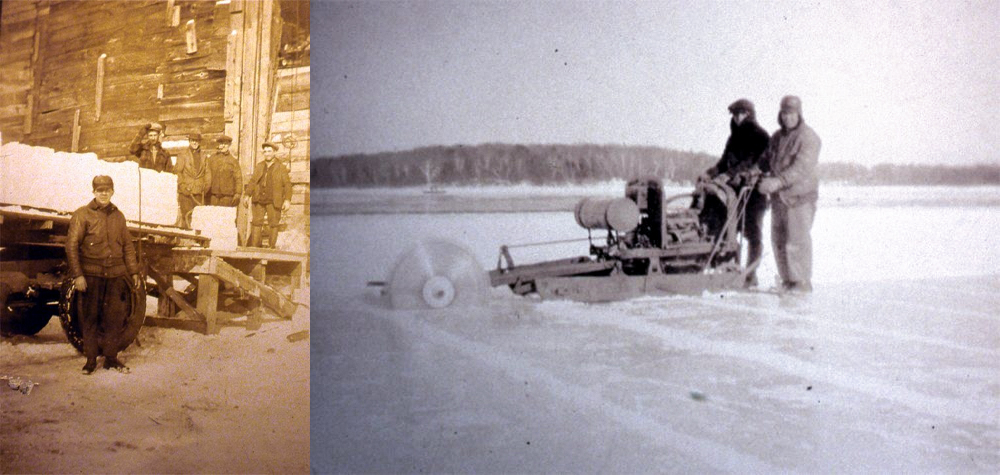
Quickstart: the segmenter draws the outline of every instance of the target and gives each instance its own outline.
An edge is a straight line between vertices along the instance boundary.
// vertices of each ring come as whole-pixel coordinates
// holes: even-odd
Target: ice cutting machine
[[[574,211],[577,224],[588,230],[589,255],[522,265],[515,264],[510,253],[511,246],[501,246],[496,268],[488,273],[493,287],[507,285],[518,295],[538,294],[542,299],[566,299],[589,302],[617,301],[645,295],[698,294],[706,290],[714,291],[740,288],[746,276],[756,263],[746,268],[739,264],[740,249],[739,228],[752,185],[737,193],[728,184],[716,181],[698,180],[694,192],[665,198],[662,183],[659,179],[646,177],[626,183],[625,198],[607,199],[584,198],[576,206]],[[593,238],[594,230],[605,231],[603,244]]]

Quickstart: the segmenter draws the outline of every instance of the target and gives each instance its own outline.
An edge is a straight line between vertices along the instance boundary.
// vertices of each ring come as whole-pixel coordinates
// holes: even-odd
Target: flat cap
[[[231,143],[233,142],[233,138],[227,135],[223,135],[219,137],[216,140],[217,143]]]
[[[749,99],[741,98],[728,106],[728,110],[732,113],[736,113],[742,111],[751,113],[755,112],[755,106]]]
[[[148,129],[152,131],[156,131],[160,132],[164,129],[163,125],[155,122],[149,124]]]
[[[199,133],[192,133],[188,135],[188,140],[191,141],[198,141],[198,142],[202,141],[202,135]]]
[[[103,189],[114,189],[113,179],[109,176],[103,175],[99,175],[94,177],[92,184],[93,188],[95,191]]]
[[[262,150],[265,147],[269,147],[276,151],[280,148],[275,144],[271,142],[264,142],[261,146]]]

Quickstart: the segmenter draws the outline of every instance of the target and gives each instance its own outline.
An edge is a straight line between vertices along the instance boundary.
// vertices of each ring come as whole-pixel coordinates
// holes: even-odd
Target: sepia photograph
[[[312,293],[311,464],[315,473],[997,473],[1000,469],[1000,259],[993,234],[1000,226],[1000,83],[1000,10],[995,0],[959,2],[529,1],[316,1],[311,6],[316,33],[311,176],[316,291]]]
[[[11,0],[0,5],[0,393],[0,473],[309,473],[310,452],[310,2],[303,0],[168,0],[100,1]]]

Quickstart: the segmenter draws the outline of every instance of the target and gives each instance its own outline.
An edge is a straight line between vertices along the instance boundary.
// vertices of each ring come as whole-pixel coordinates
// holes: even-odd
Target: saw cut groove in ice
[[[99,159],[95,153],[77,153],[61,152],[45,147],[37,147],[13,142],[1,145],[0,151],[0,202],[10,204],[64,211],[73,211],[93,200],[92,179],[98,175],[107,175],[113,178],[115,191],[112,201],[124,214],[127,219],[153,224],[172,225],[177,221],[177,180],[174,174],[139,168],[136,162],[109,162]]]

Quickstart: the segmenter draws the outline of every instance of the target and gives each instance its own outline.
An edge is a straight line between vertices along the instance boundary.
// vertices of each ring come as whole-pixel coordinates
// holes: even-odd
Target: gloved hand
[[[79,276],[74,279],[74,285],[77,291],[82,292],[86,292],[87,286],[86,280],[84,276]]]
[[[141,281],[140,279],[140,275],[138,274],[133,274],[132,276],[134,288],[138,289],[140,286]]]
[[[759,191],[763,194],[771,194],[777,191],[782,188],[782,182],[779,178],[771,177],[763,177],[759,182],[757,187]]]

